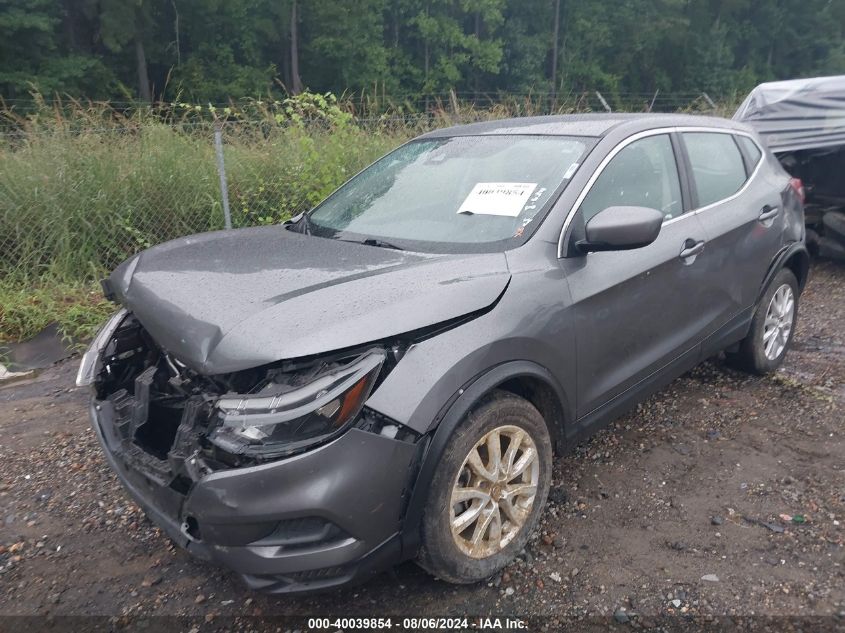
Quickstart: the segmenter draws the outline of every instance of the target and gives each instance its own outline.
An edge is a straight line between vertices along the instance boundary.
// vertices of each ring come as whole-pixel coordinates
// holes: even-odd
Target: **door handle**
[[[688,259],[698,255],[705,249],[705,241],[701,241],[695,242],[691,239],[687,239],[684,244],[679,256],[682,259]]]
[[[766,204],[761,211],[758,217],[758,221],[764,222],[773,218],[777,216],[779,212],[779,207],[772,207]]]

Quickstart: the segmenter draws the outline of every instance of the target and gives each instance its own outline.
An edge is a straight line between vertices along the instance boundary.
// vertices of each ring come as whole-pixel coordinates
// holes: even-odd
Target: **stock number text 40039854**
[[[393,629],[402,630],[463,630],[472,629],[478,631],[507,630],[523,630],[527,628],[527,623],[524,619],[509,617],[479,617],[475,618],[461,617],[406,617],[402,618],[356,617],[333,617],[331,618],[309,618],[307,625],[310,630],[334,629],[351,630],[358,629],[373,630],[380,629],[389,630]]]

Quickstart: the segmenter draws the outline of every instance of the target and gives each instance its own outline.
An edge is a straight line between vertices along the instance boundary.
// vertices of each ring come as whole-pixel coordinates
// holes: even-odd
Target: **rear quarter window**
[[[742,148],[749,160],[749,166],[750,168],[749,173],[754,169],[759,162],[762,155],[762,152],[755,142],[750,137],[737,135],[735,138]]]
[[[682,134],[686,148],[698,197],[698,207],[704,207],[729,197],[738,191],[746,181],[746,172],[741,153],[731,134],[711,132],[688,132]]]

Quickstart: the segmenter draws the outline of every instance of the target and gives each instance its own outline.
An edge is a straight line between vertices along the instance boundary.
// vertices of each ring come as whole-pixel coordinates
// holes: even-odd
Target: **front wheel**
[[[766,289],[757,305],[749,333],[741,343],[738,352],[727,355],[729,362],[741,369],[762,375],[777,369],[783,361],[792,339],[797,318],[799,293],[797,279],[791,270],[783,268],[779,271]]]
[[[422,522],[422,546],[418,562],[428,572],[446,581],[463,584],[484,580],[506,566],[524,547],[537,523],[548,494],[552,471],[552,455],[550,434],[542,417],[535,407],[525,400],[509,393],[497,391],[480,403],[459,426],[446,449],[433,479]]]

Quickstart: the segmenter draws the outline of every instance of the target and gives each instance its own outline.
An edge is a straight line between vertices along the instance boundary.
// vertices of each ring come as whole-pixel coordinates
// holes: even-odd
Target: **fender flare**
[[[435,419],[435,425],[423,453],[402,523],[402,557],[406,559],[415,557],[420,544],[420,526],[430,486],[441,458],[456,428],[480,399],[498,386],[514,378],[529,377],[543,381],[552,389],[558,400],[561,412],[561,420],[547,421],[554,445],[561,446],[565,440],[564,427],[572,421],[568,419],[569,402],[563,390],[549,371],[540,365],[530,361],[520,360],[502,363],[473,378],[453,395]]]
[[[803,242],[794,242],[786,246],[778,252],[769,268],[758,293],[757,300],[758,302],[773,278],[781,269],[785,267],[787,262],[797,255],[801,258],[801,265],[803,269],[803,275],[796,274],[799,285],[799,293],[803,292],[809,273],[809,265],[810,259],[806,244]]]

